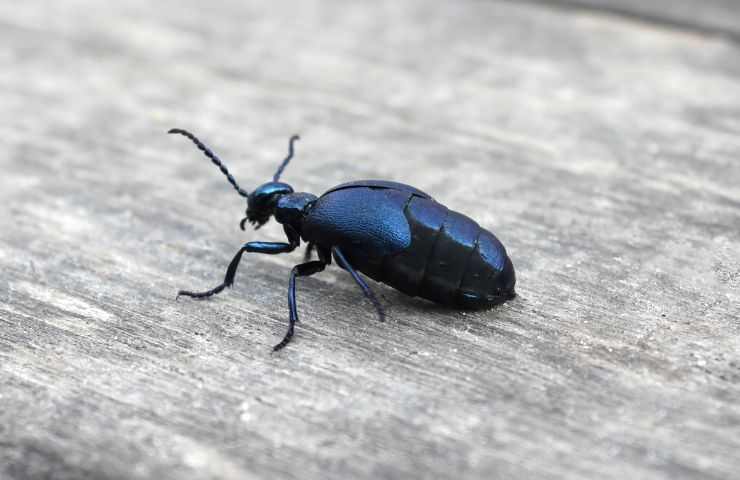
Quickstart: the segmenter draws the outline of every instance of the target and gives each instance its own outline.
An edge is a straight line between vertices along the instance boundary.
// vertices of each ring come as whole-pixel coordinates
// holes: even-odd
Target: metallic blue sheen
[[[505,262],[507,258],[506,250],[499,240],[491,233],[487,231],[483,231],[478,242],[478,248],[482,259],[494,268],[498,270],[503,270],[505,266]]]
[[[285,183],[272,181],[262,185],[248,195],[248,206],[246,212],[246,218],[257,228],[267,222],[281,196],[290,194],[294,191],[291,186]]]
[[[476,240],[481,230],[480,226],[469,218],[459,213],[447,209],[447,216],[436,236],[434,247],[427,261],[424,278],[420,290],[420,295],[437,302],[445,304],[454,304],[458,290],[468,266],[471,255],[474,249]]]
[[[450,210],[433,200],[415,197],[410,202],[405,213],[412,230],[412,244],[407,250],[395,256],[386,258],[379,275],[376,271],[362,272],[407,294],[462,308],[488,308],[512,297],[515,280],[514,272],[504,248],[493,235],[467,216]],[[481,238],[485,257],[479,250]],[[501,258],[506,259],[504,263],[499,262]]]
[[[285,224],[289,224],[300,227],[302,218],[306,214],[308,209],[318,198],[314,195],[309,193],[299,192],[280,196],[275,209],[275,218],[278,223]]]
[[[347,182],[334,187],[325,193],[325,195],[338,190],[347,189],[358,187],[368,187],[376,189],[386,189],[404,192],[408,192],[420,197],[431,199],[432,197],[426,193],[414,187],[401,183],[392,181],[380,180],[358,180],[360,181]]]
[[[374,189],[363,187],[355,187],[336,190],[331,190],[319,198],[313,205],[309,213],[303,220],[301,235],[306,241],[328,247],[339,246],[351,260],[361,255],[379,258],[399,252],[407,248],[411,243],[411,234],[409,225],[404,214],[404,206],[410,196],[394,190]]]
[[[336,246],[344,251],[348,261],[357,271],[410,295],[461,308],[488,308],[514,297],[515,274],[505,249],[494,235],[463,214],[450,210],[415,188],[394,182],[364,180],[341,185],[331,189],[310,206],[301,224],[293,224],[294,229],[301,228],[300,234],[303,239],[325,251]]]

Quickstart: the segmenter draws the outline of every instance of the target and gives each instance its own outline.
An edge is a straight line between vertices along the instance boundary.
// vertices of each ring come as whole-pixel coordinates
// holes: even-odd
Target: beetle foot
[[[185,296],[190,297],[196,299],[202,299],[210,297],[221,292],[228,285],[224,283],[210,290],[202,292],[194,292],[183,290],[178,291],[176,298],[177,301],[180,296]]]
[[[381,322],[385,322],[386,315],[384,307],[382,305],[376,297],[371,292],[368,296],[369,299],[373,304],[378,314],[380,323]]]

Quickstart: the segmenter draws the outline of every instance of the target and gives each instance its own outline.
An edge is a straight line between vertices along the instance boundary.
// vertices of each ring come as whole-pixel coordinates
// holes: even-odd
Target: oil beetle
[[[243,253],[279,254],[294,251],[303,239],[307,244],[304,262],[293,267],[290,274],[288,291],[289,325],[284,338],[272,350],[280,350],[291,341],[298,318],[295,295],[296,277],[309,276],[322,271],[334,259],[340,267],[347,271],[375,307],[382,322],[385,316],[382,306],[359,272],[412,296],[417,296],[448,306],[465,309],[487,309],[515,297],[515,271],[504,247],[491,232],[482,228],[473,220],[438,203],[429,195],[411,186],[390,181],[376,180],[362,180],[338,185],[319,197],[309,193],[295,192],[290,185],[279,181],[281,174],[293,156],[297,135],[290,138],[288,155],[278,168],[272,180],[249,193],[242,189],[216,154],[191,133],[181,129],[171,129],[168,133],[186,136],[218,167],[238,193],[247,199],[246,215],[239,224],[243,231],[247,220],[258,230],[273,216],[283,227],[288,242],[249,242],[243,245],[228,266],[223,283],[210,290],[202,292],[180,291],[177,295],[198,298],[209,297],[232,285]],[[310,261],[313,248],[317,251],[318,260]]]

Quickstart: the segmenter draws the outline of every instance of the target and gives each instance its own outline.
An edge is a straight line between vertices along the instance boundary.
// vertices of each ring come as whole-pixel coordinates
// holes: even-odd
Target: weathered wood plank
[[[210,7],[190,1],[100,3],[81,1],[0,4],[0,130],[5,146],[0,169],[0,477],[14,478],[615,478],[733,478],[740,467],[740,232],[740,51],[732,40],[591,11],[504,2],[378,2],[223,3]],[[276,356],[268,351],[285,331],[287,273],[300,255],[246,258],[234,289],[210,302],[174,301],[177,288],[208,288],[220,280],[231,256],[246,239],[281,238],[275,225],[245,235],[236,227],[245,207],[216,170],[183,140],[163,135],[172,126],[192,128],[217,150],[247,189],[267,179],[283,156],[288,135],[302,133],[297,158],[283,177],[298,188],[318,193],[342,181],[371,177],[410,182],[492,229],[505,242],[517,268],[519,298],[494,311],[463,315],[376,286],[389,310],[389,321],[381,325],[345,273],[334,269],[299,283],[301,320],[295,343]],[[726,8],[728,22],[739,22],[736,9]]]
[[[551,7],[569,8],[586,11],[592,10],[599,14],[615,15],[630,20],[640,21],[650,24],[655,28],[666,28],[692,31],[699,34],[711,36],[718,36],[733,42],[740,43],[740,4],[735,0],[704,0],[700,2],[693,0],[655,0],[648,2],[636,0],[523,0],[530,2],[544,4]]]

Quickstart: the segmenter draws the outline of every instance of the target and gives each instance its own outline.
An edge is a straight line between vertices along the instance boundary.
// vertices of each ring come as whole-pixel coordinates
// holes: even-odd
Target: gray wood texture
[[[738,12],[740,4],[737,0],[655,0],[651,1],[635,0],[511,0],[544,4],[551,7],[571,9],[583,12],[592,12],[602,15],[612,15],[643,23],[654,28],[666,27],[675,30],[685,30],[704,35],[721,37],[729,41],[740,43],[740,16]]]
[[[100,2],[0,2],[0,364],[0,479],[497,478],[625,479],[738,478],[740,447],[740,47],[730,36],[675,26],[675,15],[690,26],[712,24],[731,32],[740,22],[736,2],[654,2],[647,19],[632,1],[609,4],[642,19],[602,10],[601,0],[573,9],[564,2],[423,1],[341,2]],[[300,323],[294,343],[276,355],[269,351],[286,330],[288,271],[302,255],[245,256],[235,287],[210,301],[174,300],[178,288],[205,289],[219,283],[232,256],[245,240],[282,238],[276,224],[244,234],[237,227],[245,206],[218,171],[185,140],[163,134],[171,126],[193,129],[220,154],[246,189],[270,177],[294,132],[304,137],[283,179],[314,194],[347,180],[382,177],[415,185],[495,232],[508,248],[518,272],[518,299],[492,311],[460,314],[373,284],[390,314],[382,325],[346,273],[335,267],[298,283]]]

